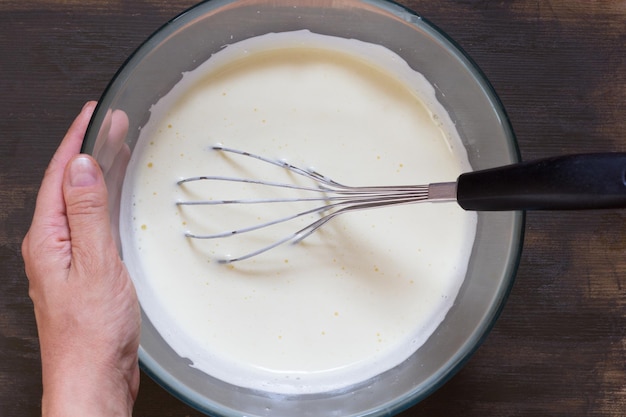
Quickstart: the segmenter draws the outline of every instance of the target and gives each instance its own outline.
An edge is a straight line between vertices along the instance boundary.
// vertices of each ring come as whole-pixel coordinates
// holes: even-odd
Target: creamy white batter
[[[122,204],[123,255],[134,280],[143,309],[165,340],[182,357],[190,358],[196,368],[235,385],[281,393],[308,393],[339,389],[366,380],[402,362],[426,341],[445,317],[463,281],[475,235],[476,214],[465,212],[455,204],[424,204],[364,211],[339,217],[298,245],[282,246],[250,260],[228,265],[218,264],[219,257],[244,254],[296,230],[313,219],[250,235],[210,241],[186,238],[184,232],[213,233],[253,224],[297,211],[296,205],[246,206],[176,206],[182,200],[270,197],[275,191],[227,183],[206,182],[177,186],[178,179],[200,175],[245,176],[288,182],[296,180],[279,168],[209,150],[216,142],[269,157],[284,158],[299,166],[312,167],[340,182],[353,185],[411,184],[453,180],[471,168],[452,122],[436,100],[433,88],[396,55],[382,47],[354,41],[299,32],[269,35],[227,47],[196,70],[186,74],[181,82],[151,110],[151,119],[143,129],[127,173]]]

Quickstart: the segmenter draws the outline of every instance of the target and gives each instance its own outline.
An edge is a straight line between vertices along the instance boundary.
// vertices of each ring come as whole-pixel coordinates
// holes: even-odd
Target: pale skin
[[[89,156],[80,154],[82,141],[95,106],[95,102],[88,102],[69,129],[47,168],[39,191],[32,223],[21,247],[29,283],[29,293],[34,305],[41,350],[43,387],[42,417],[131,416],[139,385],[138,351],[140,331],[140,312],[134,287],[126,269],[120,258],[112,236],[107,205],[107,191],[99,165]]]

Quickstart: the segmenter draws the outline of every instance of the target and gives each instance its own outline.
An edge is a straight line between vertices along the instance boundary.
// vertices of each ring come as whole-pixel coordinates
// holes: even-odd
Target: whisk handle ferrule
[[[563,210],[586,209],[626,208],[626,153],[597,153],[555,157],[520,163],[507,166],[462,174],[457,180],[457,200],[460,206],[467,210],[488,211],[519,210]]]

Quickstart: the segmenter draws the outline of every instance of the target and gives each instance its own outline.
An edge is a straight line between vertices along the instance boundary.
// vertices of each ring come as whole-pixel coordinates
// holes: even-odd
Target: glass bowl
[[[470,163],[476,170],[517,162],[519,157],[515,138],[502,105],[485,77],[473,62],[448,36],[417,14],[390,1],[376,0],[309,1],[305,0],[212,0],[201,3],[168,22],[140,46],[117,73],[102,96],[92,119],[84,142],[83,151],[92,154],[102,167],[109,190],[113,231],[117,236],[121,187],[129,157],[137,141],[140,129],[148,120],[150,108],[180,80],[183,73],[194,69],[225,45],[263,34],[306,29],[316,33],[359,40],[384,46],[402,57],[412,68],[421,73],[436,87],[438,99],[451,116],[466,147]],[[452,308],[434,334],[408,360],[362,384],[339,391],[305,395],[276,395],[234,386],[213,378],[189,366],[189,361],[178,356],[164,341],[144,313],[139,357],[142,369],[168,391],[189,405],[210,415],[229,416],[366,416],[393,415],[417,403],[438,388],[460,368],[483,340],[499,315],[514,280],[522,246],[524,216],[522,212],[479,213],[476,238],[466,278]]]

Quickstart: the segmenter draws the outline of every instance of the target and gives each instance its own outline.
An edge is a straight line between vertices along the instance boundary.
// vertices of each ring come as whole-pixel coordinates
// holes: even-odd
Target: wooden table
[[[406,416],[626,416],[626,210],[584,212],[530,213],[527,218],[525,246],[515,285],[503,313],[486,341],[462,370],[432,396],[402,414]],[[167,20],[193,4],[194,0],[1,0],[0,13],[0,416],[35,416],[40,414],[41,377],[37,334],[20,252],[20,243],[30,223],[36,194],[44,170],[63,133],[86,100],[97,99],[118,67],[140,42]],[[474,58],[498,91],[517,134],[524,160],[570,152],[626,151],[626,4],[625,0],[582,0],[452,1],[415,0],[402,2],[442,28]],[[174,398],[144,375],[135,410],[137,416],[198,416],[202,415]]]

